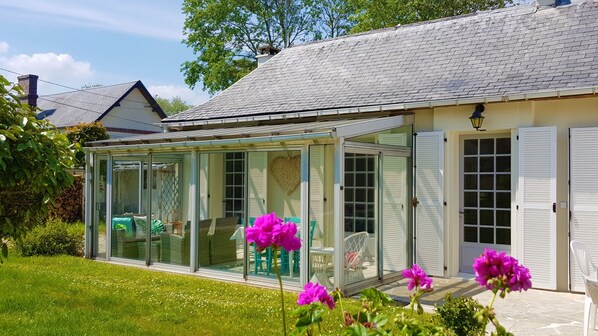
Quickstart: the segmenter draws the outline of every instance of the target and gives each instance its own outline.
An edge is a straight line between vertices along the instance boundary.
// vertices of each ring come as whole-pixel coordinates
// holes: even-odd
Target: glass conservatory
[[[239,126],[232,128],[213,128],[152,134],[131,138],[96,142],[87,147],[86,200],[86,257],[167,270],[185,271],[212,278],[270,286],[277,285],[273,263],[276,259],[287,288],[298,288],[310,281],[317,281],[331,288],[337,287],[349,291],[394,280],[412,261],[411,189],[412,177],[412,114],[363,119],[316,121],[288,124]],[[301,251],[286,252],[283,248],[275,259],[271,250],[259,251],[245,240],[245,228],[252,225],[257,217],[273,211],[279,217],[297,224],[302,244]]]

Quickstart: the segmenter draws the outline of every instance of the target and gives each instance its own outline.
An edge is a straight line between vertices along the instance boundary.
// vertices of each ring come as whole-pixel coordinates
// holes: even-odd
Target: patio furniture
[[[189,266],[190,262],[190,243],[191,239],[190,228],[190,222],[186,223],[184,231],[179,234],[164,232],[160,233],[161,241],[161,262],[165,263]]]
[[[369,235],[367,232],[359,232],[350,235],[344,239],[344,267],[345,283],[348,284],[364,279],[363,266],[364,252],[367,246]]]
[[[329,272],[333,269],[333,265],[334,247],[318,247],[316,248],[310,248],[311,267],[313,275],[310,281],[313,283],[318,283],[325,286],[330,289],[334,287],[334,284],[330,281],[330,277]]]
[[[584,336],[588,336],[590,326],[592,326],[592,329],[595,329],[595,319],[596,307],[598,304],[598,282],[588,279],[590,278],[585,278],[584,280],[586,292],[586,297],[590,298],[592,305],[592,309],[584,309]]]
[[[199,258],[198,259],[200,266],[206,266],[210,265],[210,244],[209,233],[211,229],[212,225],[212,219],[205,219],[199,221],[198,225],[198,229],[199,233],[198,240],[199,247],[198,254]]]
[[[281,265],[281,274],[288,274],[291,276],[294,274],[299,274],[300,260],[300,255],[299,251],[294,251],[290,253],[284,249],[281,249],[280,253]],[[316,223],[315,219],[310,221],[309,243],[309,247],[313,246],[312,245],[313,237],[315,231]],[[301,230],[299,225],[302,220],[298,217],[285,217],[284,220],[285,223],[289,221],[298,225],[298,229]],[[290,262],[292,259],[292,270],[290,273]]]
[[[217,218],[214,224],[214,228],[213,233],[210,237],[210,264],[213,265],[237,260],[237,252],[236,241],[230,239],[236,230],[239,217],[226,217],[222,218]]]
[[[598,300],[592,299],[588,290],[588,281],[597,282],[597,268],[587,251],[588,251],[586,245],[582,242],[574,239],[570,244],[571,251],[574,256],[575,261],[578,266],[585,283],[586,288],[584,310],[584,336],[587,336],[590,326],[595,330],[596,311]]]

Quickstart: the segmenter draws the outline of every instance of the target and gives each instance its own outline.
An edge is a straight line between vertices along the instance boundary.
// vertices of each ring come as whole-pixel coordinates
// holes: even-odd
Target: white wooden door
[[[518,228],[519,256],[520,262],[530,269],[532,276],[533,288],[556,289],[556,165],[556,127],[550,127],[519,128],[519,166],[518,193],[519,199]]]
[[[570,239],[580,241],[586,244],[590,254],[594,261],[598,261],[598,241],[597,237],[598,227],[598,127],[570,129],[570,209],[571,213],[570,224]],[[570,253],[570,259],[571,290],[581,292],[585,290],[582,277],[572,253]]]
[[[258,217],[267,213],[267,206],[266,202],[267,190],[267,176],[268,156],[268,152],[248,152],[248,213],[250,218]]]
[[[419,132],[415,138],[415,151],[414,155],[415,165],[415,197],[419,203],[415,208],[415,262],[429,275],[444,276],[444,132]]]
[[[393,272],[400,271],[408,267],[408,222],[407,203],[408,187],[407,172],[408,158],[383,154],[382,157],[382,175],[380,180],[382,209],[381,210],[382,234],[382,252],[383,270]],[[382,144],[403,146],[407,146],[407,134],[403,133],[399,134],[383,134],[379,136],[379,143]]]

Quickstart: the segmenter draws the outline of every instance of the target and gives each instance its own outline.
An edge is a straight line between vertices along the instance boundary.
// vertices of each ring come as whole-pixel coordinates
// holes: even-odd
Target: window
[[[376,156],[372,155],[358,154],[345,154],[345,232],[359,232],[366,231],[369,233],[375,233],[376,205],[375,206],[376,183],[375,179],[376,171]]]
[[[463,241],[473,243],[511,245],[511,138],[486,138],[484,139],[465,139],[463,145],[463,208]]]
[[[245,191],[245,153],[242,152],[225,153],[225,169],[224,204],[225,202],[224,213],[224,217],[233,217],[237,216],[243,218]]]

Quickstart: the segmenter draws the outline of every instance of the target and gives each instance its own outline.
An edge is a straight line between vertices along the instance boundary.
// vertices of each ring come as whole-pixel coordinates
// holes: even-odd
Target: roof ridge
[[[107,88],[124,85],[132,86],[141,80],[137,80],[135,81],[127,82],[100,86],[91,88],[79,89],[72,88],[74,90],[57,93],[40,95],[40,97],[47,97],[61,95],[70,94],[78,92],[84,92],[95,91]]]

